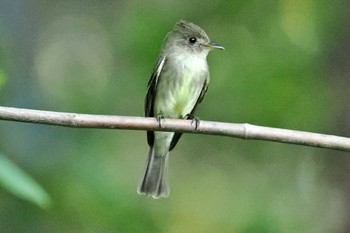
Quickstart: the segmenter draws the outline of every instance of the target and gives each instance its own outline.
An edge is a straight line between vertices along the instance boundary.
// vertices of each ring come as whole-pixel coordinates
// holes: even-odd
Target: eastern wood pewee
[[[188,21],[181,20],[175,24],[173,30],[168,33],[166,37],[158,60],[148,83],[148,89],[145,102],[145,117],[157,117],[158,121],[164,118],[176,118],[187,119],[192,117],[197,106],[202,100],[207,90],[209,81],[209,72],[206,57],[211,49],[224,49],[223,47],[213,43],[211,43],[205,31],[198,26]],[[169,195],[169,186],[167,180],[167,165],[169,152],[174,148],[181,136],[181,133],[167,132],[147,131],[147,138],[150,149],[145,174],[138,188],[138,193],[143,193],[154,198],[165,197]]]

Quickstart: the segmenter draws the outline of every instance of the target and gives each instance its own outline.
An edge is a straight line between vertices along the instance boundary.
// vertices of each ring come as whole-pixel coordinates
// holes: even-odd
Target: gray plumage
[[[172,31],[167,34],[157,63],[149,81],[145,104],[145,117],[178,118],[187,118],[188,115],[193,115],[197,106],[202,100],[207,90],[209,79],[209,72],[206,58],[210,50],[214,48],[223,49],[221,46],[211,43],[206,33],[198,26],[190,22],[182,21],[177,22]],[[169,152],[174,148],[181,136],[181,133],[147,131],[147,138],[150,149],[146,166],[145,174],[138,188],[138,193],[143,193],[154,198],[165,197],[169,195],[170,191],[167,179],[167,165],[169,157]]]

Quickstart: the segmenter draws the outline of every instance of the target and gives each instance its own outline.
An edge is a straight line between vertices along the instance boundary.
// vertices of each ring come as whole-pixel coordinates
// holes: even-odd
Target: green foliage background
[[[344,71],[349,70],[348,56],[350,39],[348,13],[349,5],[346,1],[306,0],[188,1],[39,1],[3,0],[0,5],[0,104],[6,106],[83,113],[142,116],[147,81],[155,63],[164,37],[178,19],[190,20],[204,28],[212,40],[224,46],[226,50],[211,53],[208,58],[211,74],[211,81],[208,93],[197,114],[201,119],[208,120],[249,123],[267,126],[349,136],[349,75]],[[349,232],[349,153],[273,143],[200,135],[185,135],[171,155],[169,172],[172,191],[168,199],[154,200],[136,194],[136,187],[143,172],[148,150],[145,133],[138,131],[75,129],[2,121],[0,125],[0,152],[38,182],[51,197],[51,207],[45,210],[20,198],[4,187],[0,188],[0,220],[1,232],[196,232],[286,232]]]

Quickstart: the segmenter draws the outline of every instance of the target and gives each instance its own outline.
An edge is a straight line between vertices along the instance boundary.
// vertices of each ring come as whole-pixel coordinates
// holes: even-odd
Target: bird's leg
[[[196,131],[200,123],[200,118],[196,116],[194,116],[194,115],[190,113],[186,115],[185,118],[187,119],[191,119],[191,124],[195,124],[195,129]]]
[[[160,112],[156,117],[157,120],[160,128],[164,127],[163,126],[163,123],[165,118],[163,114]]]

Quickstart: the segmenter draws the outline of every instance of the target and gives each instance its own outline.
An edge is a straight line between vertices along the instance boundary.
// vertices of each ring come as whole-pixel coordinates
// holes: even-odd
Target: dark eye
[[[189,38],[190,45],[191,44],[193,44],[197,42],[197,38],[196,37],[193,37]]]

